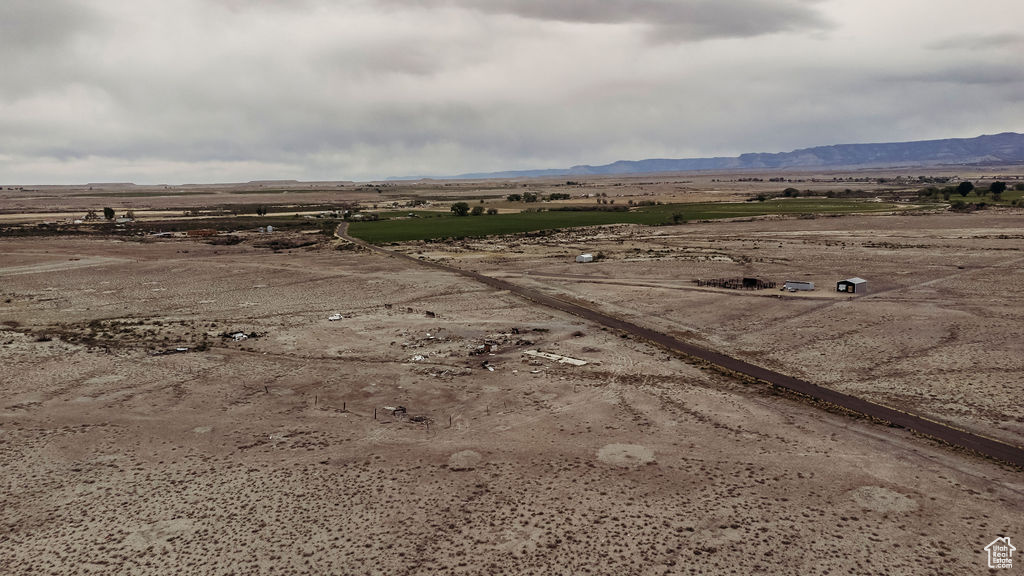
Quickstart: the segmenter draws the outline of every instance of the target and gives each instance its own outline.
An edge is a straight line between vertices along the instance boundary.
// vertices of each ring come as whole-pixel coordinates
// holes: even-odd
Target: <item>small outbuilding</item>
[[[791,292],[800,291],[814,291],[814,286],[813,282],[801,281],[786,281],[783,287],[783,290],[787,290]]]
[[[577,256],[575,260],[578,263],[586,263],[593,262],[594,258],[593,254],[588,253],[584,253]]]
[[[864,278],[854,277],[837,282],[837,292],[854,293],[860,294],[861,293],[866,293],[867,289],[867,282]]]

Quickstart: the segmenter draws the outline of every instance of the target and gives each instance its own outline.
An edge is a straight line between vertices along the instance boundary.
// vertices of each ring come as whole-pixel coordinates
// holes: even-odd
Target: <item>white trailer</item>
[[[799,281],[786,281],[782,289],[787,290],[791,292],[802,291],[814,291],[814,286],[813,282]]]

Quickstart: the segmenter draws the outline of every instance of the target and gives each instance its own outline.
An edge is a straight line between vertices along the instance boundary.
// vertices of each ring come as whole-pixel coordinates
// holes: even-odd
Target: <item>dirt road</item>
[[[705,361],[732,372],[754,378],[767,384],[805,395],[820,401],[926,435],[947,443],[1017,466],[1024,467],[1024,448],[963,430],[943,423],[836,391],[685,342],[669,335],[643,327],[585,306],[498,279],[455,267],[414,257],[371,244],[347,235],[347,223],[343,223],[337,228],[336,236],[375,252],[416,262],[422,265],[470,278],[499,290],[511,292],[541,305],[562,311],[645,340],[671,351]]]

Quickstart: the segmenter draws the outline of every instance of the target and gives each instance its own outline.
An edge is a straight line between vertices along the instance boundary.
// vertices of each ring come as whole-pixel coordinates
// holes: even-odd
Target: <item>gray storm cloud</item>
[[[939,10],[925,0],[900,2],[825,0],[656,1],[419,0],[179,0],[97,0],[32,2],[9,0],[0,5],[0,183],[113,181],[184,182],[270,178],[357,179],[606,163],[620,159],[726,155],[846,142],[939,138],[1024,129],[1023,80],[1019,61],[1021,35],[1013,28],[1024,10],[1016,0],[994,0],[986,11],[952,2]]]
[[[381,0],[385,5],[427,8],[445,5],[486,13],[515,15],[523,18],[578,23],[607,24],[635,23],[649,26],[658,38],[668,40],[689,41],[720,37],[746,37],[795,30],[827,27],[827,21],[816,7],[818,1],[804,0],[732,0],[725,2],[718,0],[579,0],[566,2],[542,0],[446,0],[436,1],[416,0]]]

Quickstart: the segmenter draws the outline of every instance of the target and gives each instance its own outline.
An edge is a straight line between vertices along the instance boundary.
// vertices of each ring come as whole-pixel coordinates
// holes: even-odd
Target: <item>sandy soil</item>
[[[5,574],[323,574],[878,574],[976,573],[984,570],[984,546],[998,535],[1023,534],[1024,482],[1020,472],[951,451],[910,434],[831,414],[704,371],[647,346],[459,278],[379,255],[320,247],[275,253],[252,245],[212,246],[191,240],[7,239],[0,264],[0,562]],[[655,229],[613,228],[585,241],[549,237],[535,243],[449,252],[444,256],[585,298],[601,298],[612,311],[644,316],[660,327],[690,332],[726,349],[822,378],[850,371],[849,388],[877,393],[853,355],[871,352],[905,394],[923,382],[887,370],[914,371],[967,346],[956,373],[998,399],[998,374],[985,363],[1012,369],[1008,339],[980,339],[991,330],[1010,330],[1022,311],[995,290],[976,291],[974,280],[1013,283],[1020,241],[998,239],[1012,219],[937,220],[833,219],[705,225]],[[797,271],[823,285],[817,294],[784,297],[691,289],[690,277],[747,270],[768,276]],[[913,336],[914,317],[927,312],[930,319],[962,326],[946,344],[942,322],[920,339],[947,352],[926,362],[910,358],[882,320]],[[855,322],[847,354],[835,365],[814,355],[838,344],[822,339],[831,322]],[[853,300],[824,293],[838,273],[872,279],[872,296]],[[563,258],[585,246],[599,246],[610,258],[583,270]],[[879,226],[913,235],[897,242],[927,247],[874,248]],[[1002,409],[990,398],[964,409],[978,426]],[[584,367],[559,364],[521,354],[531,348],[589,361]],[[829,257],[845,242],[855,259]],[[497,345],[493,354],[470,355],[487,341]],[[967,291],[970,304],[949,304]],[[181,347],[189,353],[153,354]],[[927,293],[929,307],[913,301]]]
[[[1016,443],[1024,443],[1024,420],[1018,399],[1024,391],[1024,344],[1015,336],[1024,320],[1024,310],[1017,295],[1024,280],[1024,215],[1020,211],[969,215],[877,216],[723,222],[652,228],[625,226],[552,235],[528,246],[511,237],[454,246],[426,245],[410,249],[495,275],[597,304],[605,310],[759,364],[830,387]],[[748,291],[698,287],[694,279],[755,277],[782,283],[789,279],[815,282],[814,292]],[[854,296],[835,292],[835,282],[854,276],[869,279],[867,294]],[[605,260],[580,266],[572,260],[580,252],[603,252]]]

